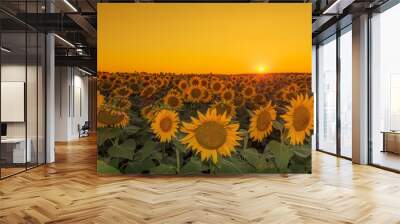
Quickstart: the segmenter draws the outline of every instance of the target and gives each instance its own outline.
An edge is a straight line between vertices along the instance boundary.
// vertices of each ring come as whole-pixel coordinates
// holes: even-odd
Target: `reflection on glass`
[[[21,32],[22,33],[2,33],[1,38],[1,43],[3,48],[6,47],[9,51],[2,51],[1,64],[1,121],[3,126],[3,130],[1,142],[1,173],[2,177],[8,176],[26,170],[26,162],[30,162],[31,158],[30,144],[27,144],[26,137],[26,123],[24,110],[25,106],[26,74],[26,34]]]
[[[318,125],[318,144],[319,149],[327,152],[336,153],[336,42],[335,37],[332,37],[330,41],[319,46],[318,51],[318,103],[319,120]]]
[[[352,34],[351,30],[341,35],[340,40],[340,104],[340,110],[341,132],[341,155],[347,157],[352,158]]]
[[[372,90],[371,97],[372,143],[372,163],[393,169],[400,170],[400,135],[398,131],[400,130],[400,108],[398,96],[400,95],[400,65],[398,55],[400,51],[400,31],[396,28],[400,19],[400,5],[397,5],[392,8],[380,14],[376,14],[372,19],[372,53],[372,75],[371,86]]]

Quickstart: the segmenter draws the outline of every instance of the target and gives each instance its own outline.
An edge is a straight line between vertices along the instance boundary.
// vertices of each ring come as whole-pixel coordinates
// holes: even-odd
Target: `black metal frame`
[[[341,154],[341,119],[340,114],[341,110],[340,105],[341,101],[340,92],[341,94],[340,83],[341,79],[340,50],[340,37],[345,33],[344,30],[349,29],[347,28],[353,24],[351,23],[341,28],[338,23],[336,26],[337,31],[333,34],[320,41],[320,44],[335,35],[335,39],[331,41],[336,41],[336,153],[329,152],[323,149],[320,149],[319,145],[319,130],[318,126],[319,122],[319,91],[319,53],[318,55],[319,43],[316,47],[316,80],[316,133],[316,150],[324,153],[342,158],[348,160],[352,160],[352,158],[345,156]]]
[[[3,177],[1,171],[2,170],[0,167],[0,180],[2,180],[24,172],[31,169],[38,167],[47,163],[47,41],[46,34],[30,26],[26,23],[23,23],[25,28],[26,29],[21,33],[25,33],[25,68],[24,101],[25,138],[25,169]],[[37,101],[36,114],[36,140],[37,144],[36,161],[33,166],[28,167],[27,156],[27,148],[28,146],[27,141],[28,137],[27,112],[27,93],[28,67],[27,69],[28,61],[28,30],[32,30],[36,35],[36,97]],[[44,115],[43,119],[44,127],[44,131],[43,142],[44,140],[43,151],[44,152],[43,159],[44,159],[43,163],[39,163],[39,105],[39,68],[38,70],[39,62],[39,33],[45,34],[43,37],[44,51],[40,52],[44,54],[42,57],[44,61],[43,76],[42,82],[44,82],[44,97],[43,101]],[[1,37],[3,32],[0,32],[0,46],[1,44]],[[1,67],[2,58],[0,53],[0,65]],[[25,11],[27,11],[27,4],[25,4]],[[0,145],[0,159],[1,157],[1,143]],[[39,8],[38,4],[36,6],[37,12]],[[1,68],[0,70],[0,82],[1,80]],[[40,1],[36,0],[37,4]],[[27,0],[24,2],[27,3]],[[0,119],[1,121],[1,114]],[[47,6],[46,9],[47,12]]]

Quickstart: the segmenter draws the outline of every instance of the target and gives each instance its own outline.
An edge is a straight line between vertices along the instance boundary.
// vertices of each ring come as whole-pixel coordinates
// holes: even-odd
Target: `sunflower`
[[[252,86],[245,86],[242,91],[242,94],[245,99],[250,99],[256,95],[256,91],[254,87]]]
[[[128,125],[129,121],[129,117],[127,113],[126,112],[114,110],[107,107],[103,107],[97,111],[97,126],[100,127],[124,127]]]
[[[117,108],[122,111],[128,111],[132,105],[128,98],[122,97],[114,97],[110,99],[110,104],[111,104],[113,108]]]
[[[241,94],[237,94],[234,99],[233,102],[236,107],[241,107],[245,104],[245,100],[243,96]]]
[[[201,102],[204,103],[209,103],[212,99],[212,95],[207,88],[203,88],[202,95],[202,97]]]
[[[218,94],[222,92],[224,88],[223,83],[220,81],[214,81],[210,84],[212,85],[210,86],[212,91],[214,94]]]
[[[260,142],[270,134],[271,134],[272,130],[272,122],[277,119],[276,118],[276,111],[274,106],[270,102],[264,106],[258,109],[254,112],[252,117],[250,120],[249,132],[250,136],[254,141],[258,141]]]
[[[266,99],[264,95],[260,94],[256,94],[258,95],[254,96],[253,101],[254,104],[259,105],[264,105],[266,103]]]
[[[172,109],[177,110],[178,110],[183,106],[181,96],[177,93],[170,91],[163,99],[163,103]]]
[[[203,87],[208,87],[208,80],[204,78],[200,80],[200,85]]]
[[[149,85],[147,86],[142,90],[140,95],[143,97],[148,98],[149,98],[155,93],[156,89],[153,85]]]
[[[188,102],[199,103],[201,101],[202,97],[203,91],[202,87],[198,86],[191,86],[186,90],[187,98]]]
[[[231,103],[227,102],[214,102],[214,104],[210,107],[214,109],[215,109],[218,115],[223,115],[224,113],[228,116],[231,117],[235,117],[236,115],[236,110],[235,106]]]
[[[119,88],[115,88],[111,93],[111,96],[116,97],[129,97],[133,92],[130,88],[126,87],[117,87]]]
[[[231,89],[226,89],[221,95],[221,99],[226,102],[230,102],[234,100],[233,99],[235,98],[235,92]]]
[[[193,86],[201,85],[200,84],[201,81],[200,78],[195,76],[196,77],[192,77],[190,80],[190,84]]]
[[[183,80],[180,80],[178,86],[182,91],[186,90],[189,86],[187,82],[188,81]]]
[[[100,91],[101,92],[104,94],[104,93],[108,93],[113,87],[113,82],[109,80],[101,80],[103,81],[99,81],[98,88]]]
[[[238,146],[241,139],[238,130],[240,125],[231,123],[231,119],[225,115],[218,115],[215,109],[210,109],[204,114],[198,111],[198,118],[191,117],[191,123],[183,122],[183,126],[180,130],[187,135],[181,139],[182,143],[187,145],[193,151],[200,155],[202,161],[208,160],[211,158],[214,164],[216,164],[218,160],[218,155],[229,156],[235,151],[235,146]]]
[[[176,137],[176,134],[178,130],[179,118],[177,113],[169,110],[164,109],[157,112],[152,122],[151,127],[154,133],[160,140],[160,142],[169,142],[174,138]]]
[[[299,144],[303,144],[305,137],[311,135],[311,131],[313,130],[314,121],[313,120],[314,113],[313,108],[313,96],[310,97],[302,95],[298,95],[298,96],[292,99],[289,106],[287,106],[287,113],[281,117],[285,120],[285,128],[288,129],[288,138],[290,138],[290,143],[294,145]]]
[[[146,120],[150,122],[154,117],[155,115],[155,110],[156,112],[155,108],[151,105],[149,105],[144,107],[143,107],[140,112],[142,117],[146,119]]]

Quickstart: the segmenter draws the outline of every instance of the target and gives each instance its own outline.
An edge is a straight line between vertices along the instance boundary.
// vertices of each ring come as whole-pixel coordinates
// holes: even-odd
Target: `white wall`
[[[78,125],[83,125],[88,119],[88,78],[81,72],[78,69],[70,67],[56,67],[56,76],[55,107],[55,141],[68,141],[79,138]]]

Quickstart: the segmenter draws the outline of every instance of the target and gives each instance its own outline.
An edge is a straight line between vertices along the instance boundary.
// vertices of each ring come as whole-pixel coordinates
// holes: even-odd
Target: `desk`
[[[390,152],[398,154],[400,154],[400,132],[398,131],[388,131],[384,132],[380,132],[383,134],[383,151],[381,152]]]
[[[31,162],[31,156],[32,158],[31,149],[31,145],[32,143],[30,138],[29,137],[26,141],[28,143],[25,151],[25,138],[4,138],[6,139],[1,139],[2,150],[2,156],[6,161],[6,163],[12,163],[17,164],[22,163]]]

